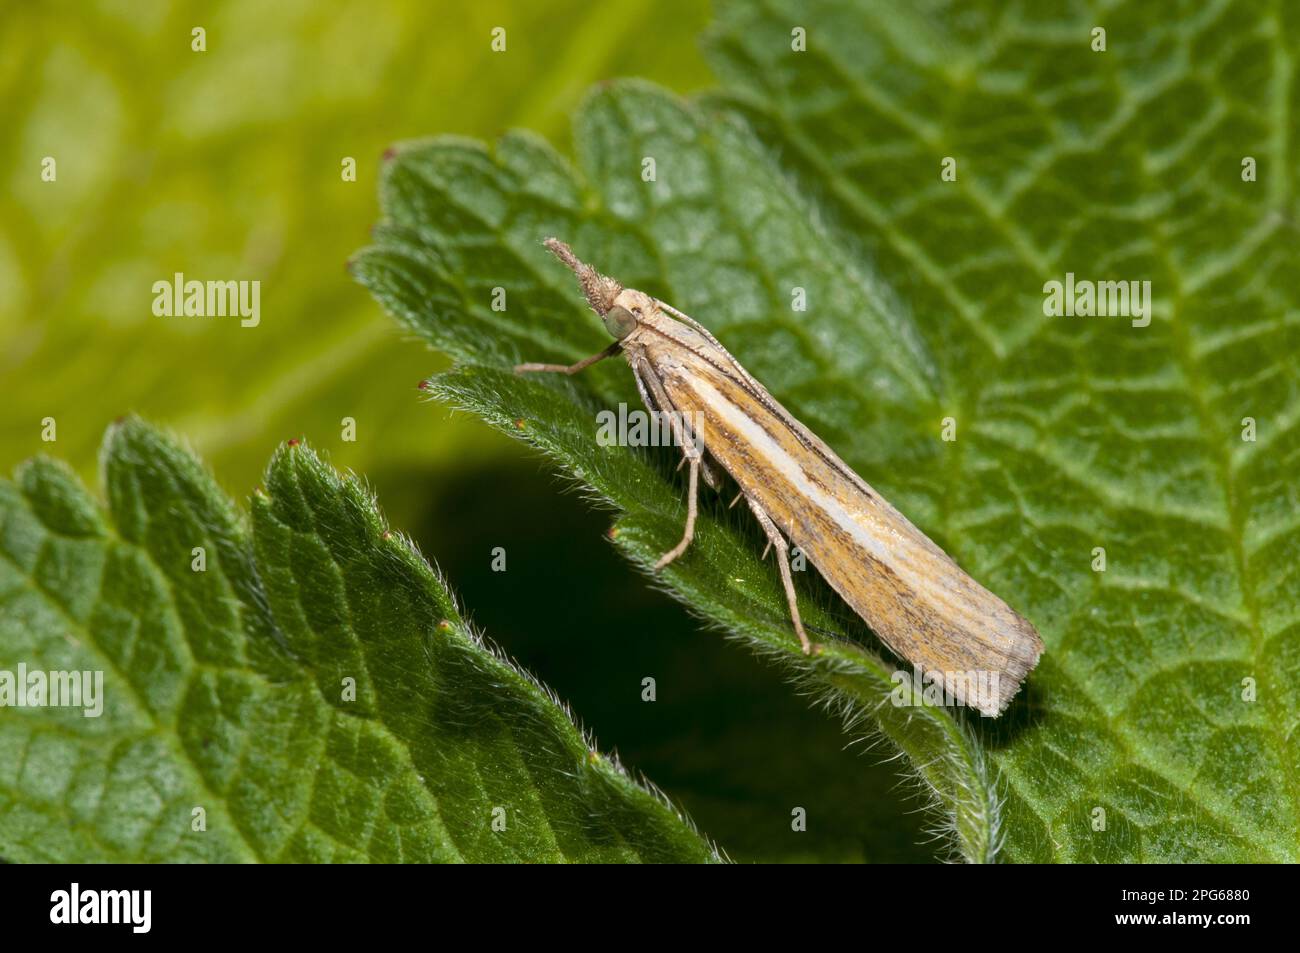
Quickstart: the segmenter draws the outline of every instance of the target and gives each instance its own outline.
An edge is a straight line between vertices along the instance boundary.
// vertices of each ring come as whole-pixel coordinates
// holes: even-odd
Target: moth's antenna
[[[567,244],[557,238],[551,237],[544,240],[544,245],[562,262],[574,272],[590,305],[595,312],[602,317],[613,307],[616,298],[623,288],[617,281],[602,274],[578,258]]]

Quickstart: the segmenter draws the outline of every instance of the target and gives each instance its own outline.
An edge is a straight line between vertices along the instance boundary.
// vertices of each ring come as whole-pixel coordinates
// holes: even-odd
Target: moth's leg
[[[673,407],[664,408],[650,391],[638,367],[638,362],[632,362],[633,375],[640,395],[643,402],[649,410],[663,413],[666,409],[671,411]],[[720,489],[722,482],[722,469],[706,452],[701,462],[701,477],[706,485],[715,490]],[[677,469],[686,464],[688,458],[684,456]]]
[[[643,401],[650,409],[668,413],[669,417],[676,413],[676,409],[653,370],[647,366],[644,371],[639,371],[635,363],[633,367],[634,376]],[[702,453],[700,462],[701,478],[709,488],[716,491],[721,489],[725,472],[703,445],[702,435],[697,435],[695,443]],[[680,446],[686,447],[685,435],[674,429],[674,435]],[[685,453],[677,468],[678,472],[688,461],[690,456]],[[651,383],[647,387],[647,379]],[[653,394],[651,388],[656,389]]]
[[[701,463],[701,477],[703,481],[711,490],[718,491],[722,489],[724,471],[711,454],[705,453]]]
[[[670,398],[652,367],[644,361],[633,361],[634,375],[643,399],[652,409],[665,413],[674,438],[683,451],[683,463],[689,464],[688,511],[683,537],[679,544],[661,556],[655,565],[656,570],[662,569],[686,551],[693,537],[698,507],[698,484],[705,453],[702,436],[694,433],[688,434]]]
[[[643,398],[652,409],[657,408],[667,419],[674,439],[683,452],[683,464],[694,461],[704,470],[705,482],[715,488],[720,482],[719,468],[710,460],[702,432],[698,434],[692,426],[689,430],[683,423],[683,416],[676,408],[652,366],[643,360],[632,362],[634,375]]]
[[[815,646],[808,638],[801,621],[797,603],[797,599],[788,558],[788,544],[770,516],[751,498],[746,499],[768,538],[768,547],[776,550],[778,564],[793,624],[805,655],[810,655],[820,650],[820,646]]]
[[[698,491],[698,484],[701,462],[699,455],[692,455],[687,457],[690,467],[689,471],[688,512],[683,536],[680,542],[672,549],[662,555],[655,565],[655,570],[661,570],[670,563],[685,552],[693,538],[694,529],[697,515]]]
[[[723,488],[723,476],[724,470],[710,454],[705,454],[699,461],[699,478],[704,481],[709,490],[719,490]],[[682,456],[681,463],[677,464],[677,470],[686,466],[686,457]]]
[[[650,392],[643,379],[639,361],[631,361],[631,367],[637,388],[643,402],[650,411],[661,411],[665,408],[660,407],[655,398]]]
[[[571,365],[536,363],[527,363],[516,365],[513,370],[517,374],[532,372],[557,372],[572,375],[600,361],[621,353],[622,347],[621,342],[616,341],[610,346],[598,353]]]

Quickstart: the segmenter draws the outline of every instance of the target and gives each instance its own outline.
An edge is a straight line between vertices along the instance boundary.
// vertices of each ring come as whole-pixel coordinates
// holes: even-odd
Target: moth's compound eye
[[[603,322],[608,332],[615,338],[620,340],[628,335],[636,328],[637,320],[627,309],[620,306],[614,306],[603,315]]]

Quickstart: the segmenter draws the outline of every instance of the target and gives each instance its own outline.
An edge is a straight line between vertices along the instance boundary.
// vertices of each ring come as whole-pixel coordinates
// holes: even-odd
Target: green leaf
[[[144,423],[131,418],[109,431],[101,455],[110,507],[104,512],[63,464],[37,458],[0,486],[0,672],[103,672],[102,715],[88,718],[79,707],[0,708],[0,857],[25,861],[709,861],[716,853],[666,801],[596,751],[548,690],[497,654],[462,619],[447,588],[406,538],[389,530],[369,494],[356,480],[341,478],[304,446],[284,446],[274,455],[248,517],[238,511],[192,455]],[[204,830],[193,830],[200,807]]]
[[[816,196],[837,233],[870,236],[870,256],[905,292],[964,427],[947,470],[945,535],[976,574],[990,580],[1044,630],[1049,652],[1033,681],[1034,717],[990,739],[991,756],[1006,780],[1007,854],[1018,859],[1137,861],[1295,860],[1300,857],[1300,647],[1295,474],[1300,453],[1300,379],[1288,359],[1300,342],[1295,271],[1294,71],[1298,35],[1294,8],[1225,3],[1180,18],[1141,4],[1059,16],[1032,7],[1009,15],[1001,3],[964,4],[962,17],[908,15],[891,5],[819,2],[799,13],[818,28],[807,59],[774,54],[771,38],[788,36],[791,6],[726,3],[711,44],[715,66],[730,83],[731,101],[776,153],[796,186]],[[1139,329],[1123,318],[1045,318],[1042,285],[1071,271],[1087,279],[1151,280],[1155,304],[1152,325]],[[958,182],[939,183],[940,157],[958,157]],[[1255,157],[1262,171],[1256,183],[1241,178],[1243,156]],[[1108,52],[1092,52],[1091,30],[1107,27]],[[823,91],[814,116],[800,105],[812,87]],[[1091,572],[1092,549],[1106,548],[1107,571]],[[1242,439],[1245,416],[1261,429],[1257,442]],[[1106,811],[1107,830],[1092,828],[1096,809]],[[1242,698],[1250,678],[1258,700]]]
[[[554,233],[622,283],[656,294],[705,323],[771,391],[974,575],[1038,624],[1048,650],[1018,701],[997,724],[885,701],[894,664],[817,578],[799,580],[807,621],[847,638],[813,661],[797,655],[773,567],[760,561],[760,533],[721,499],[707,503],[693,549],[669,568],[663,582],[699,616],[789,665],[799,683],[898,744],[937,796],[963,856],[1021,860],[1193,861],[1296,860],[1300,811],[1300,577],[1289,568],[1300,549],[1294,477],[1300,457],[1300,380],[1288,360],[1298,341],[1290,82],[1297,25],[1228,4],[1178,20],[1137,4],[1108,12],[1109,51],[1090,50],[1094,14],[1065,16],[973,3],[962,16],[886,3],[723,4],[708,49],[728,88],[693,104],[635,82],[596,91],[575,117],[576,169],[531,136],[510,133],[490,148],[441,138],[403,146],[380,183],[384,221],[353,270],[395,316],[460,363],[430,383],[432,392],[535,444],[620,513],[618,543],[643,568],[679,537],[684,507],[671,456],[596,446],[594,412],[636,398],[627,369],[608,361],[571,380],[521,380],[508,372],[515,359],[574,360],[600,350],[608,339],[539,240]],[[1154,319],[1045,317],[1044,282],[1080,278],[1152,281]],[[1241,180],[1242,156],[1260,160],[1260,182]],[[791,28],[807,28],[808,52],[791,52]],[[957,181],[940,180],[943,157],[958,158]],[[793,287],[806,289],[808,311],[791,311]],[[1259,440],[1242,440],[1243,417],[1256,419]],[[507,311],[489,307],[496,287],[507,290]],[[655,158],[656,181],[641,178],[644,157]],[[1096,547],[1106,549],[1106,571],[1093,571]],[[950,416],[958,439],[939,437]]]

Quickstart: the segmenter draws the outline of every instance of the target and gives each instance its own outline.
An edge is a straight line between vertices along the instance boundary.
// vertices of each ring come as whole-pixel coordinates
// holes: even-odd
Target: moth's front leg
[[[572,375],[600,361],[618,354],[622,352],[622,345],[620,341],[616,341],[610,346],[598,353],[571,365],[536,363],[527,363],[516,365],[513,370],[517,374],[533,372],[554,372]]]
[[[745,498],[768,538],[768,547],[776,550],[778,564],[793,624],[805,655],[810,655],[820,651],[820,646],[812,644],[807,636],[801,621],[797,603],[797,599],[788,558],[788,545],[775,523],[753,498]]]

